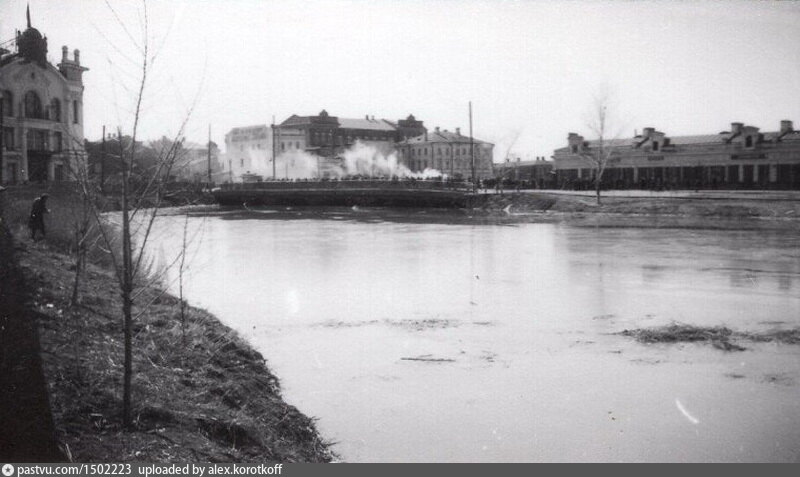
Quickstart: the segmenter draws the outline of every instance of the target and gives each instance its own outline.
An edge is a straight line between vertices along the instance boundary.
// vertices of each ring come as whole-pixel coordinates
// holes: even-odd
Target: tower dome
[[[16,40],[19,54],[25,59],[42,64],[46,63],[47,47],[47,39],[35,28],[31,26],[29,7],[27,11],[27,29],[23,32],[18,34]]]

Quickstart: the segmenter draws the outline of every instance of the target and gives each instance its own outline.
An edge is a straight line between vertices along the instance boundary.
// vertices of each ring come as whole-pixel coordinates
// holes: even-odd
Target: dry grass
[[[116,278],[110,269],[96,263],[87,265],[80,287],[80,306],[70,309],[73,258],[63,252],[70,252],[71,214],[78,198],[69,191],[47,190],[51,197],[47,239],[34,242],[28,238],[26,228],[30,204],[43,190],[20,188],[5,196],[5,222],[16,232],[17,252],[31,297],[29,305],[39,317],[43,361],[58,437],[77,461],[96,462],[118,461],[295,462],[328,462],[334,456],[319,435],[312,420],[282,400],[277,378],[269,371],[262,356],[205,310],[188,307],[185,338],[181,329],[179,300],[156,287],[144,290],[134,310],[134,368],[133,395],[135,430],[127,433],[121,427],[123,346],[122,315]]]
[[[68,257],[48,250],[42,243],[29,245],[21,254],[22,265],[35,289],[32,306],[41,314],[41,335],[45,372],[50,378],[51,403],[60,439],[68,445],[75,459],[81,461],[240,461],[325,462],[333,457],[317,432],[313,421],[282,400],[278,380],[266,367],[263,357],[214,317],[203,310],[188,307],[185,347],[180,325],[178,300],[156,289],[146,290],[139,303],[153,303],[146,309],[135,309],[134,338],[134,411],[136,431],[123,433],[120,422],[122,362],[123,351],[121,315],[114,278],[110,271],[90,265],[81,288],[82,304],[79,312],[69,313]]]
[[[742,199],[733,200],[711,199],[679,199],[666,197],[654,198],[645,197],[633,198],[603,196],[603,204],[598,206],[592,197],[541,193],[519,193],[508,192],[503,195],[489,195],[481,198],[482,202],[477,207],[490,212],[498,212],[510,205],[514,212],[538,212],[549,211],[565,213],[591,213],[633,215],[672,216],[705,218],[736,219],[759,218],[794,220],[800,218],[800,201],[773,201]]]

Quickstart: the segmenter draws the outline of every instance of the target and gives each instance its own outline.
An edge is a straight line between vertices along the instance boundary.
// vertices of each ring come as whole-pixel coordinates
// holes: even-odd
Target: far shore
[[[749,230],[767,229],[772,230],[800,230],[800,191],[644,191],[640,190],[618,191],[604,191],[601,196],[601,205],[597,204],[594,191],[565,191],[553,190],[521,191],[508,190],[501,192],[494,191],[481,195],[474,209],[480,214],[500,220],[523,222],[562,222],[580,226],[734,229]]]

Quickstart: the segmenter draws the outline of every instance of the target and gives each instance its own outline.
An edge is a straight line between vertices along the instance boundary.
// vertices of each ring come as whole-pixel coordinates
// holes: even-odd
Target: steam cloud
[[[439,170],[428,168],[421,172],[414,172],[400,162],[397,153],[393,151],[385,151],[374,145],[358,141],[354,145],[347,149],[342,155],[343,160],[335,164],[331,161],[305,152],[298,149],[283,152],[277,157],[276,166],[276,175],[278,179],[284,178],[297,179],[316,179],[322,177],[340,178],[357,175],[372,177],[385,177],[412,178],[423,179],[441,177],[446,179],[446,175]],[[262,171],[253,171],[267,178],[272,177],[271,166]],[[269,163],[267,158],[263,163]]]

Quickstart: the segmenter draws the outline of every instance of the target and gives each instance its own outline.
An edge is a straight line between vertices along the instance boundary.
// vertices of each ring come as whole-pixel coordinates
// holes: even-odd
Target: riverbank
[[[48,218],[48,239],[34,242],[25,236],[23,226],[13,219],[14,212],[28,204],[19,204],[15,196],[5,197],[7,215],[3,225],[16,232],[15,244],[5,243],[0,253],[15,263],[18,276],[9,279],[24,286],[24,313],[13,313],[8,319],[22,322],[28,316],[36,317],[41,360],[57,442],[67,457],[80,462],[138,461],[161,462],[190,461],[217,462],[328,462],[334,459],[328,445],[317,432],[314,421],[283,400],[278,380],[268,368],[263,357],[233,331],[204,310],[187,306],[183,328],[180,319],[180,301],[156,285],[144,288],[134,307],[133,430],[125,431],[121,427],[123,334],[118,289],[112,270],[88,263],[79,287],[80,306],[69,308],[75,269],[70,255],[64,253],[66,236],[61,227],[68,197],[51,195],[51,215],[62,214],[61,220]],[[48,396],[36,395],[30,400],[47,403]],[[42,405],[34,411],[43,414]]]
[[[791,193],[773,201],[769,196],[725,195],[723,191],[710,195],[699,195],[653,194],[603,196],[601,205],[597,204],[594,196],[590,194],[522,191],[522,192],[507,191],[502,194],[488,194],[479,196],[475,203],[475,211],[486,216],[517,221],[566,222],[576,225],[619,227],[708,228],[735,229],[800,229],[800,195]]]

